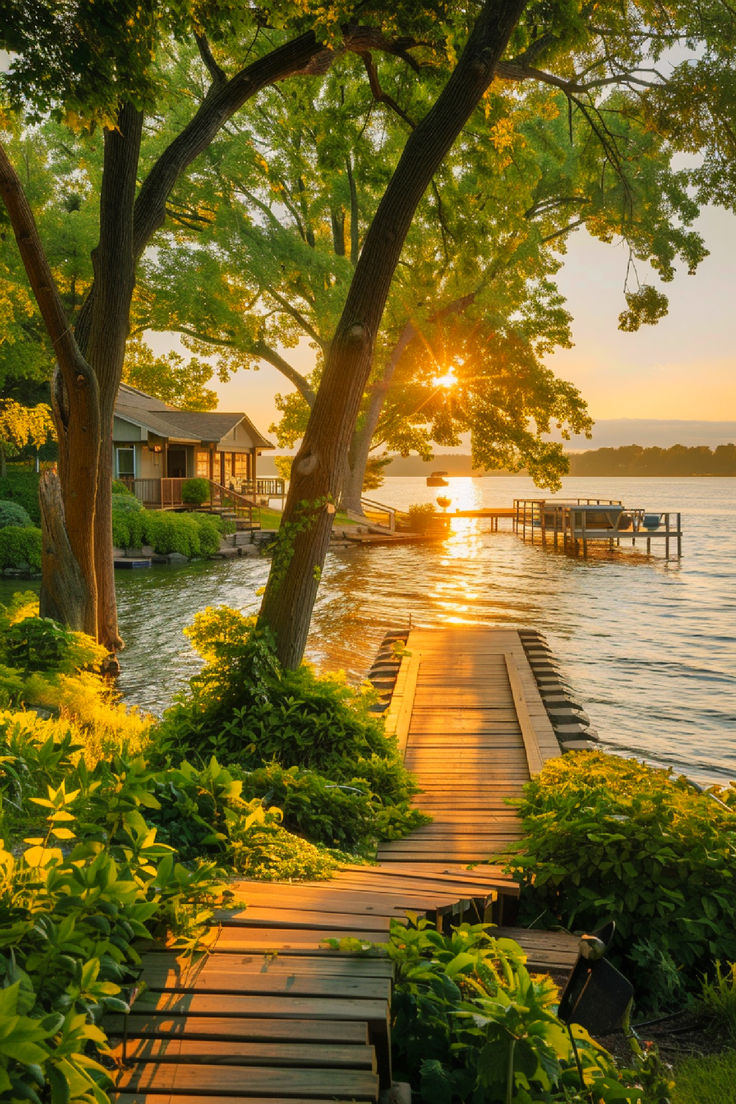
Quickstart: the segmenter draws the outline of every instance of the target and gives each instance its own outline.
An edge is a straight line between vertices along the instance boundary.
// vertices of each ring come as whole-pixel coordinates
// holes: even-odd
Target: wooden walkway
[[[559,749],[517,631],[460,627],[411,631],[386,718],[423,790],[416,802],[435,819],[406,839],[381,845],[378,866],[347,866],[330,882],[292,883],[237,882],[232,888],[247,907],[220,913],[208,939],[208,952],[194,963],[167,952],[146,955],[142,966],[146,988],[129,1014],[107,1024],[117,1035],[119,1104],[189,1104],[372,1101],[391,1084],[389,1021],[392,968],[388,959],[361,949],[386,940],[392,918],[404,919],[407,911],[430,917],[442,928],[462,919],[501,921],[500,933],[521,941],[533,969],[569,971],[577,951],[574,937],[510,928],[504,921],[518,889],[497,867],[486,864],[469,871],[465,864],[480,862],[521,836],[518,820],[503,798],[518,795],[525,780]]]

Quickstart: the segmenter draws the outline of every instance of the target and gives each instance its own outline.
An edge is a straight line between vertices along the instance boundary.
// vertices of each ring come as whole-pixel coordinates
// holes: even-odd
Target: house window
[[[195,451],[195,473],[197,477],[210,479],[210,455],[208,451],[199,449]]]
[[[235,453],[233,456],[233,473],[237,482],[242,482],[248,478],[248,467],[247,462],[248,458],[246,453]]]
[[[120,478],[128,477],[133,478],[135,475],[135,450],[133,446],[122,446],[116,448],[117,458],[117,476]]]

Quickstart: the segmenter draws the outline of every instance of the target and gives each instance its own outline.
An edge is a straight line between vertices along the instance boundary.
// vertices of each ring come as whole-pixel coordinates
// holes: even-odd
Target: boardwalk
[[[386,958],[356,954],[360,945],[385,941],[391,920],[410,911],[431,917],[441,927],[463,918],[502,921],[517,891],[497,866],[484,865],[469,871],[464,864],[481,862],[521,835],[518,820],[503,798],[518,795],[525,780],[559,750],[518,632],[461,627],[410,632],[387,718],[423,791],[416,802],[435,819],[406,839],[383,844],[377,866],[347,866],[329,883],[236,882],[234,890],[248,907],[220,914],[209,936],[209,954],[192,964],[168,952],[147,955],[142,968],[147,988],[129,1015],[110,1025],[120,1033],[118,1087],[120,1104],[214,1104],[218,1102],[374,1101],[391,1083],[389,1024],[391,965]],[[502,927],[502,933],[521,940],[535,969],[567,969],[573,963],[576,941],[569,937]],[[325,940],[357,940],[338,949]]]

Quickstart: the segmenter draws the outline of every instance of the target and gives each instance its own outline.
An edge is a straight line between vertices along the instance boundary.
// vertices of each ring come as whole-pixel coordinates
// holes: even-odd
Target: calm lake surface
[[[682,511],[684,535],[682,561],[665,562],[661,554],[646,558],[627,549],[585,560],[522,542],[509,529],[491,533],[484,521],[456,520],[452,534],[444,543],[337,549],[328,555],[308,646],[308,656],[322,668],[343,669],[355,680],[364,676],[388,627],[464,624],[531,626],[542,630],[608,749],[667,765],[700,781],[725,783],[736,776],[736,479],[566,479],[561,496],[620,498],[627,507]],[[182,631],[200,608],[224,604],[255,613],[268,570],[268,559],[246,559],[117,573],[120,623],[126,646],[120,686],[127,700],[159,714],[199,665]],[[375,497],[401,508],[447,494],[454,509],[511,505],[513,498],[539,494],[524,477],[488,477],[481,479],[450,478],[448,488],[427,488],[423,478],[389,478]]]

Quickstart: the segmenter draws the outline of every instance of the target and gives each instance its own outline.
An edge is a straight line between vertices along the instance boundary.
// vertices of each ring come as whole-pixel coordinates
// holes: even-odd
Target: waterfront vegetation
[[[525,839],[509,863],[522,884],[522,919],[541,927],[560,926],[567,930],[593,930],[612,918],[617,922],[616,938],[608,957],[635,983],[638,1007],[647,1011],[670,1011],[697,996],[703,978],[713,975],[715,960],[736,961],[736,931],[732,922],[736,909],[736,785],[717,791],[718,801],[694,788],[686,779],[632,760],[595,752],[551,760],[527,786],[520,808]],[[715,991],[728,992],[727,982],[717,985]]]

